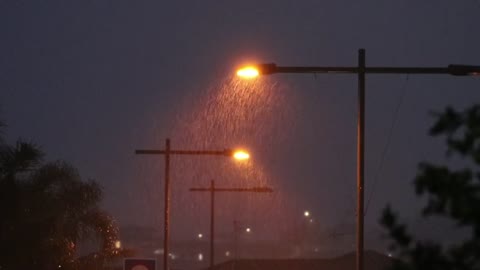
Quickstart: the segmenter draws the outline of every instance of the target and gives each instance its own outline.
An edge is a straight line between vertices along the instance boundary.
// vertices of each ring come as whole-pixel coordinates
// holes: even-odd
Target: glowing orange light
[[[250,158],[249,152],[248,154],[247,152],[242,150],[238,150],[233,153],[233,157],[238,160],[246,160]]]
[[[309,217],[310,216],[310,212],[309,211],[305,211],[304,214],[305,217]]]
[[[117,240],[115,243],[115,248],[120,249],[121,247],[121,242]]]
[[[237,76],[248,79],[254,78],[259,76],[259,73],[258,69],[252,66],[250,66],[242,68],[237,71]]]

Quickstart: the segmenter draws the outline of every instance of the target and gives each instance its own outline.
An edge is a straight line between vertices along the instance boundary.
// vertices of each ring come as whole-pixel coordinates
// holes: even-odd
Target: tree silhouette
[[[88,239],[95,239],[100,240],[101,244],[95,256],[88,256],[94,259],[101,257],[103,263],[123,252],[115,247],[115,242],[118,238],[118,230],[111,217],[98,207],[102,197],[102,189],[94,180],[83,181],[75,168],[62,161],[43,163],[43,152],[36,145],[19,140],[12,146],[0,139],[0,209],[1,213],[0,220],[0,269],[77,269],[79,265],[86,263],[87,259],[79,259],[76,253],[79,242]]]
[[[435,242],[415,239],[408,231],[406,225],[399,223],[398,218],[391,208],[387,207],[384,211],[381,222],[387,229],[390,236],[393,240],[392,249],[398,251],[403,260],[395,263],[393,268],[398,270],[417,269],[460,269],[465,270],[480,269],[480,174],[478,170],[480,163],[480,106],[476,105],[461,112],[448,108],[441,114],[437,115],[437,121],[430,130],[430,136],[445,136],[448,148],[447,157],[456,154],[462,157],[471,166],[460,169],[453,169],[446,166],[423,163],[419,164],[419,171],[414,182],[417,195],[427,197],[427,202],[422,213],[423,217],[438,216],[448,218],[454,221],[460,229],[468,229],[472,232],[469,238],[458,243],[447,247]]]

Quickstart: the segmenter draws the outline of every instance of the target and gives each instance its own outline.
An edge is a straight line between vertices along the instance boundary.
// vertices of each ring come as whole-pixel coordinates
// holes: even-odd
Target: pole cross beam
[[[239,188],[215,188],[215,181],[211,179],[211,185],[207,188],[190,188],[189,191],[194,192],[210,192],[211,199],[210,212],[210,270],[213,270],[214,264],[214,258],[215,254],[214,249],[215,219],[215,206],[214,208],[215,200],[215,192],[241,192],[264,193],[269,193],[273,192],[273,189],[268,187]]]
[[[233,154],[233,150],[229,149],[224,149],[226,150],[168,150],[168,154],[173,155],[211,155],[228,156],[232,156]],[[140,149],[142,150],[137,150],[136,149],[135,154],[153,154],[151,155],[159,154],[163,155],[167,154],[167,150],[150,150]]]
[[[254,188],[214,188],[212,191],[212,188],[190,188],[189,191],[203,191],[226,192],[273,192],[273,190],[271,188],[267,187],[258,187]]]
[[[446,67],[364,67],[363,70],[359,67],[344,67],[324,66],[326,67],[318,66],[278,66],[272,62],[268,64],[262,64],[258,65],[258,69],[259,73],[265,75],[279,73],[325,73],[350,74],[352,73],[357,74],[361,73],[376,74],[447,74],[459,76],[480,75],[480,66],[460,65],[449,65]]]

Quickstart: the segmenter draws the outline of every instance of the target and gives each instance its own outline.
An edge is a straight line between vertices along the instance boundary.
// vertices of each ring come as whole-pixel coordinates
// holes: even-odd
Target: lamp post
[[[211,179],[211,184],[209,188],[190,188],[190,191],[195,192],[210,192],[211,201],[210,214],[210,270],[213,270],[214,264],[214,239],[215,231],[214,233],[215,215],[215,192],[242,192],[265,193],[270,193],[274,191],[271,188],[267,187],[242,188],[215,188],[215,181]]]
[[[245,232],[247,233],[251,233],[251,227],[242,226],[242,224],[237,220],[233,220],[233,229],[234,253],[234,259],[236,260],[240,257],[239,254],[239,233],[244,229]]]
[[[365,62],[365,49],[359,49],[358,54],[358,66],[354,67],[338,67],[332,66],[328,67],[298,66],[278,66],[272,63],[251,66],[238,70],[237,75],[246,78],[254,78],[260,75],[266,75],[278,73],[308,73],[315,74],[319,73],[338,74],[357,74],[358,78],[358,103],[357,126],[357,208],[356,263],[356,270],[364,270],[364,212],[364,138],[365,116],[365,74],[444,74],[458,76],[480,76],[480,66],[460,65],[449,65],[446,67],[366,67]]]
[[[169,239],[170,209],[170,155],[210,155],[234,157],[236,159],[248,159],[250,155],[246,152],[241,150],[235,151],[230,149],[220,150],[172,150],[169,137],[165,142],[165,150],[147,150],[143,149],[139,150],[135,150],[135,154],[158,155],[165,155],[165,171],[164,178],[165,176],[164,211],[164,243],[163,266],[163,270],[168,270],[169,246]]]

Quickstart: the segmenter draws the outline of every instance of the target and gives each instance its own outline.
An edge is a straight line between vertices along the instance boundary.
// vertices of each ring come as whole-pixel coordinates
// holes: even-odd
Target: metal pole
[[[163,267],[164,270],[168,270],[169,245],[169,233],[170,211],[170,148],[170,139],[166,138],[165,153],[165,193],[164,200],[165,198],[164,207],[164,246]]]
[[[359,70],[358,75],[358,109],[357,132],[357,209],[357,243],[356,266],[356,270],[364,270],[364,210],[364,139],[365,117],[365,50],[360,48],[358,56],[358,66]]]
[[[238,234],[239,230],[238,225],[238,221],[236,220],[233,221],[234,231],[234,258],[235,260],[239,258],[238,253]]]
[[[214,224],[215,224],[214,220],[215,214],[214,210],[215,210],[214,206],[215,194],[215,185],[214,180],[211,180],[211,185],[210,189],[211,195],[211,208],[210,227],[210,270],[213,270],[214,264]]]

